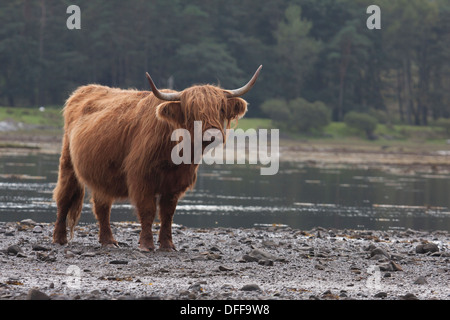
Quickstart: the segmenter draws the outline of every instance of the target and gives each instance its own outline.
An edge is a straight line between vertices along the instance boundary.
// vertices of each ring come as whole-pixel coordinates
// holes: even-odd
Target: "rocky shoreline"
[[[120,248],[103,248],[97,241],[97,224],[80,225],[76,229],[74,238],[66,247],[51,243],[52,224],[39,223],[28,219],[20,222],[0,222],[0,300],[46,299],[57,300],[104,300],[127,299],[189,300],[370,300],[431,299],[450,300],[450,233],[446,231],[424,232],[410,229],[401,231],[351,230],[330,230],[319,227],[306,231],[278,225],[245,229],[220,228],[200,229],[174,225],[174,242],[178,251],[145,253],[136,249],[141,225],[133,222],[116,222],[111,225]]]

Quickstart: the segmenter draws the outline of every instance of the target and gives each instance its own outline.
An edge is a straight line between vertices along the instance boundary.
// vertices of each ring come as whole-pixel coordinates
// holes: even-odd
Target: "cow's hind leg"
[[[172,241],[172,224],[173,218],[178,200],[178,195],[166,195],[161,196],[159,203],[159,217],[161,225],[159,235],[160,250],[165,251],[171,251],[176,250],[174,245]]]
[[[60,244],[67,244],[67,233],[66,226],[70,226],[71,236],[73,236],[73,230],[80,216],[84,197],[84,186],[80,183],[75,174],[70,155],[68,140],[65,138],[63,142],[63,147],[60,159],[58,181],[53,196],[57,206],[57,217],[53,234],[53,242]]]
[[[154,243],[152,230],[152,226],[156,213],[156,201],[155,197],[150,197],[147,201],[143,201],[136,204],[137,212],[139,220],[141,224],[141,231],[139,241],[139,248],[144,251],[154,251],[155,248]]]
[[[91,201],[93,205],[93,211],[98,221],[99,225],[99,242],[104,246],[117,246],[117,241],[114,239],[110,225],[110,215],[112,203],[112,199],[102,197],[94,193]]]

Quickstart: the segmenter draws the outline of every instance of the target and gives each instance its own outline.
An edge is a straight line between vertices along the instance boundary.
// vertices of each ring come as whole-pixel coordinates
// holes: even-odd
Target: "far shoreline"
[[[344,168],[348,167],[355,168],[377,169],[394,173],[407,174],[413,174],[417,172],[433,174],[450,174],[450,146],[444,145],[424,145],[419,141],[415,144],[399,142],[392,142],[386,145],[353,139],[345,139],[340,141],[321,139],[298,139],[280,138],[280,153],[279,162],[288,162],[301,163],[307,166],[325,168]],[[20,132],[4,132],[0,138],[0,155],[5,156],[36,154],[60,154],[61,144],[62,131],[59,133],[43,131],[44,132],[22,131]]]

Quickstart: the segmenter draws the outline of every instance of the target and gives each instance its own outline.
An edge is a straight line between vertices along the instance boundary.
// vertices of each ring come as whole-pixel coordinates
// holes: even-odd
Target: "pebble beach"
[[[140,225],[134,222],[114,222],[111,227],[120,247],[113,248],[101,247],[97,240],[98,228],[96,224],[77,225],[73,240],[64,246],[52,243],[53,224],[41,223],[28,219],[18,222],[0,222],[0,300],[129,300],[141,299],[164,300],[406,300],[450,300],[450,235],[448,231],[391,230],[387,231],[314,228],[310,230],[299,230],[277,225],[251,228],[189,228],[179,225],[173,225],[173,237],[177,252],[143,252],[138,249]],[[159,228],[156,224],[154,231],[155,239]]]

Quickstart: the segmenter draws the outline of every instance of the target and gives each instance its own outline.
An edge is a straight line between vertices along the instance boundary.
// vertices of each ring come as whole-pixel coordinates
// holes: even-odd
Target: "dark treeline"
[[[149,71],[159,87],[182,89],[195,83],[215,83],[227,88],[237,87],[245,83],[260,64],[265,65],[257,86],[245,97],[252,102],[249,116],[263,116],[260,105],[271,99],[319,101],[330,108],[333,120],[341,120],[348,111],[369,112],[383,112],[391,118],[405,123],[425,125],[431,120],[450,117],[450,4],[447,0],[292,0],[199,0],[193,1],[171,0],[86,0],[82,1],[50,0],[1,0],[0,8],[0,104],[14,106],[62,105],[70,92],[79,85],[93,83],[125,88],[149,89],[144,72]],[[375,2],[381,9],[381,30],[370,30],[366,27],[367,7]],[[73,3],[81,8],[81,30],[68,30],[66,9]]]

